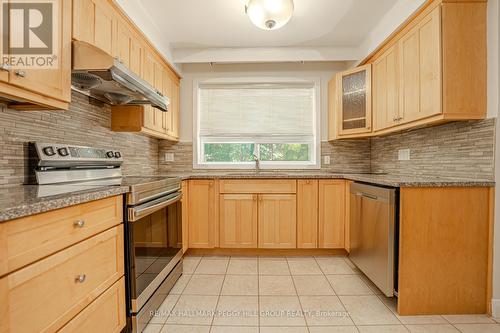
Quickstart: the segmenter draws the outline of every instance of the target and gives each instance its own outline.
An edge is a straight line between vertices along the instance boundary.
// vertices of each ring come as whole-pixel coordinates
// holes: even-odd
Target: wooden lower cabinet
[[[258,242],[259,248],[269,248],[273,249],[286,248],[296,248],[296,194],[260,194],[258,201]]]
[[[343,180],[330,179],[326,180],[319,180],[319,231],[318,236],[319,248],[343,249],[345,246],[345,187],[346,182]]]
[[[400,227],[398,305],[398,313],[402,315],[459,314],[483,314],[491,311],[491,283],[493,210],[494,206],[494,188],[482,187],[444,187],[430,188],[400,188]]]
[[[218,197],[216,189],[217,181],[215,180],[189,180],[189,201],[188,218],[189,224],[188,228],[189,236],[189,248],[214,248],[216,243],[215,236],[216,221],[217,217]]]
[[[318,248],[318,180],[305,180],[299,179],[297,182],[297,248]]]
[[[59,329],[117,281],[124,276],[124,258],[123,225],[115,227],[10,274],[0,279],[0,332],[38,332],[55,331]]]
[[[188,212],[189,206],[189,182],[183,179],[181,187],[182,197],[181,201],[182,217],[182,248],[184,254],[188,250],[189,244],[189,236],[188,238],[189,230],[189,222],[188,220],[189,216]]]
[[[58,332],[62,333],[85,332],[119,333],[126,324],[125,293],[125,278],[123,277],[100,296],[67,324]]]
[[[220,248],[257,248],[257,204],[258,194],[222,194],[220,197]]]

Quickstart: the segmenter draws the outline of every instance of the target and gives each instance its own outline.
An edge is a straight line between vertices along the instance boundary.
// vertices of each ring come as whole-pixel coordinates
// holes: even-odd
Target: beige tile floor
[[[144,332],[151,333],[192,333],[360,333],[458,333],[500,333],[500,323],[484,315],[462,316],[399,316],[396,312],[396,305],[393,299],[387,298],[345,257],[240,257],[187,256],[184,260],[184,273],[162,305],[158,316],[154,317]]]

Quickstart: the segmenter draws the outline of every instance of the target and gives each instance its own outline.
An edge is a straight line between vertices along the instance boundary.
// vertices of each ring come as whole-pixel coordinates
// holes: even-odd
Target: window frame
[[[193,169],[255,169],[255,162],[241,162],[237,163],[219,162],[203,162],[204,143],[252,143],[256,145],[257,154],[258,150],[259,144],[272,143],[280,143],[301,144],[306,143],[311,145],[310,153],[312,158],[308,161],[260,161],[260,169],[320,169],[321,165],[321,156],[320,152],[321,146],[321,95],[320,78],[316,77],[306,78],[284,77],[236,77],[232,78],[193,79]],[[313,139],[312,141],[290,136],[290,140],[286,140],[275,138],[272,135],[263,137],[258,136],[254,137],[238,137],[234,136],[204,137],[203,142],[199,135],[200,121],[200,85],[211,84],[246,84],[244,83],[255,84],[300,83],[311,84],[313,87]]]

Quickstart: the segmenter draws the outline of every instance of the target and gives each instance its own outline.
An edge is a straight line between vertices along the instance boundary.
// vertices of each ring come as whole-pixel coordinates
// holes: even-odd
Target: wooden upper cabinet
[[[59,1],[55,20],[59,21],[59,29],[56,34],[57,57],[54,61],[58,63],[56,69],[28,68],[9,69],[9,74],[1,70],[0,81],[8,81],[9,85],[2,86],[0,90],[0,95],[6,94],[8,99],[14,99],[18,96],[23,103],[13,103],[12,108],[24,109],[22,108],[33,109],[32,104],[40,105],[47,108],[60,108],[67,109],[70,100],[71,88],[71,1]]]
[[[171,106],[169,111],[171,112],[171,121],[169,131],[169,135],[176,139],[180,138],[179,137],[180,117],[180,83],[177,79],[172,81],[172,89]]]
[[[371,107],[371,65],[367,64],[348,71],[342,72],[337,74],[336,85],[337,96],[336,105],[336,117],[339,136],[353,134],[370,133],[372,130],[371,116],[372,118]]]
[[[94,44],[98,47],[110,54],[114,54],[114,46],[115,24],[116,19],[111,7],[106,0],[95,0],[95,12],[94,17],[95,27]]]
[[[6,69],[0,69],[0,81],[7,82],[8,82],[9,78],[9,71]],[[4,56],[8,56],[8,54],[4,54],[3,41],[3,37],[1,41],[0,39],[0,59],[4,59]],[[3,6],[0,6],[0,17],[4,18]]]
[[[433,125],[449,121],[483,119],[486,115],[487,68],[487,1],[453,1],[435,0],[426,2],[422,9],[412,18],[369,58],[365,62],[372,65],[372,98],[374,126],[373,132],[361,129],[363,116],[354,128],[345,128],[346,120],[356,123],[356,117],[344,110],[346,94],[345,87],[338,87],[344,83],[345,75],[362,71],[364,67],[359,67],[346,73],[337,74],[336,87],[336,101],[332,101],[334,95],[329,94],[330,104],[335,103],[335,125],[330,121],[330,131],[329,140],[380,135],[416,127]],[[355,110],[359,110],[363,104],[355,103]]]
[[[296,194],[259,194],[258,213],[258,242],[259,248],[283,248],[287,249],[296,248]]]
[[[345,246],[345,180],[338,180],[333,179],[329,180],[319,180],[319,248],[326,248],[343,249]]]
[[[399,117],[399,86],[398,47],[393,46],[372,63],[372,78],[373,82],[372,89],[373,104],[374,126],[375,131],[397,125],[400,121]]]
[[[402,123],[410,122],[438,114],[442,113],[441,104],[441,47],[440,24],[440,7],[437,7],[429,14],[416,26],[405,34],[399,42],[400,58],[401,87],[400,104],[401,105],[398,120]]]
[[[130,68],[130,55],[131,33],[126,23],[122,20],[118,20],[117,25],[117,31],[116,50],[115,57],[122,63],[126,66]]]
[[[189,248],[214,248],[215,244],[215,230],[217,218],[217,202],[218,197],[216,189],[216,180],[189,180],[189,199],[190,204],[188,210],[188,216]]]
[[[220,197],[220,248],[257,248],[257,202],[258,194],[222,194]]]
[[[116,31],[116,18],[113,9],[106,0],[73,0],[73,39],[87,42],[96,46],[108,53],[114,55],[114,43]]]
[[[308,180],[299,179],[297,182],[297,248],[318,248],[318,180]]]
[[[129,53],[129,64],[130,70],[140,77],[142,77],[142,73],[144,54],[144,47],[142,42],[138,36],[132,35],[130,36]]]

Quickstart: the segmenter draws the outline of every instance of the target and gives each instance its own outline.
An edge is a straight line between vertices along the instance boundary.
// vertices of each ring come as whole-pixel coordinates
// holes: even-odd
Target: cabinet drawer
[[[52,332],[59,329],[119,279],[124,273],[124,261],[123,224],[102,233],[6,276],[0,280],[0,332]]]
[[[291,193],[296,193],[296,180],[270,179],[260,179],[244,180],[228,179],[226,180],[220,180],[220,193]]]
[[[122,195],[108,198],[27,217],[5,222],[0,224],[0,276],[4,275],[38,260],[114,226],[122,222],[123,209],[122,204]]]
[[[126,323],[125,296],[125,284],[124,277],[118,281],[94,301],[59,331],[61,333],[86,332],[98,332],[117,333],[122,330]]]

